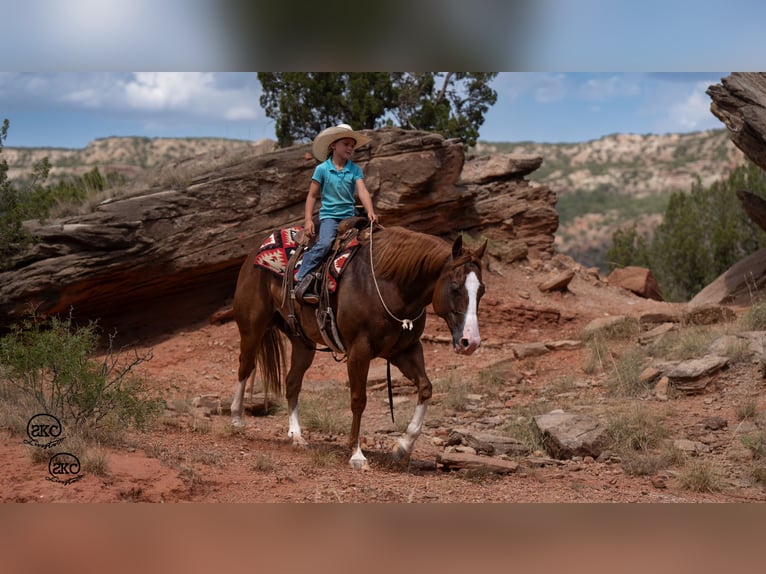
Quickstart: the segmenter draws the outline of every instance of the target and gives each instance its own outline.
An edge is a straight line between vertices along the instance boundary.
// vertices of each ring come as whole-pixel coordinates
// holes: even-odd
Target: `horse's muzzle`
[[[454,351],[459,354],[466,355],[471,355],[480,345],[480,339],[475,338],[461,337],[454,345]]]

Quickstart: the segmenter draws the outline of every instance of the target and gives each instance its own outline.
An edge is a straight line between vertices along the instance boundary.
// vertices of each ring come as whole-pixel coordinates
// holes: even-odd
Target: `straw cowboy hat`
[[[313,142],[312,148],[312,152],[315,158],[321,162],[327,159],[329,155],[329,146],[336,141],[345,138],[354,138],[357,148],[371,141],[371,138],[353,130],[348,124],[339,124],[339,125],[325,129],[317,135]]]

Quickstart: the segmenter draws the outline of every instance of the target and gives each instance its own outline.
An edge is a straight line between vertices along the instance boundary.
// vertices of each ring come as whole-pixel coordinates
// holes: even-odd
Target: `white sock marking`
[[[290,412],[289,417],[289,425],[288,436],[294,439],[301,438],[301,431],[298,414],[298,406],[296,405],[294,409]]]
[[[409,455],[411,454],[415,442],[420,435],[427,408],[428,401],[424,401],[423,403],[416,405],[414,414],[407,428],[405,435],[400,437],[398,441],[401,448]]]

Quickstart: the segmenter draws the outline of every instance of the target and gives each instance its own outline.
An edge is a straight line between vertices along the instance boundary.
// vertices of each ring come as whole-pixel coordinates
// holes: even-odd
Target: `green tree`
[[[708,210],[705,204],[706,198],[701,194],[702,188],[696,185],[691,194],[680,192],[672,194],[662,222],[656,230],[650,250],[651,268],[667,299],[679,301],[687,300],[707,284],[713,264],[713,256],[706,237],[708,226],[704,218]]]
[[[263,92],[259,101],[267,116],[275,121],[275,132],[280,145],[286,146],[298,141],[308,141],[327,126],[347,123],[358,129],[373,129],[396,122],[402,127],[437,132],[448,138],[457,138],[470,146],[476,143],[479,129],[490,106],[496,102],[497,94],[489,85],[496,74],[452,72],[442,73],[332,73],[258,73]]]
[[[605,255],[607,264],[609,271],[619,267],[632,266],[649,267],[649,252],[646,238],[638,232],[635,222],[631,227],[618,229],[614,232],[611,245],[607,250]]]
[[[750,220],[737,199],[736,192],[743,188],[766,199],[766,179],[762,170],[753,163],[734,169],[729,177],[706,188],[698,180],[688,192],[676,192],[671,195],[661,223],[655,230],[649,247],[643,245],[635,229],[619,230],[613,235],[612,245],[606,253],[611,266],[635,264],[649,267],[657,279],[666,298],[671,301],[687,301],[742,258],[766,246],[766,233]]]
[[[18,191],[8,177],[9,166],[3,157],[0,161],[0,270],[7,269],[10,264],[9,258],[33,240],[32,236],[24,227],[22,223],[25,218],[25,210]],[[9,126],[9,120],[4,118],[0,131],[0,153],[2,153],[3,143],[7,137]]]
[[[90,195],[125,182],[124,176],[115,173],[101,174],[96,166],[81,177],[63,178],[46,185],[51,168],[48,158],[45,157],[33,166],[31,177],[27,177],[23,183],[13,182],[8,177],[9,167],[5,159],[0,159],[0,270],[8,269],[11,265],[11,258],[36,240],[23,224],[24,220],[36,219],[42,223],[49,217],[53,208],[60,204],[79,205]],[[0,155],[9,129],[9,122],[6,118],[0,127]]]

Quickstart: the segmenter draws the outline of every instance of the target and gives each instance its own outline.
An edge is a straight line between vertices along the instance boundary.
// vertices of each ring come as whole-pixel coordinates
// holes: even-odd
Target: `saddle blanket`
[[[253,262],[255,266],[263,268],[282,278],[285,273],[289,259],[298,247],[295,237],[302,228],[298,227],[275,230],[261,244]],[[361,244],[355,235],[352,240],[340,250],[328,268],[326,279],[329,292],[335,292],[340,277],[346,265]],[[296,274],[302,261],[302,256],[294,268]]]

